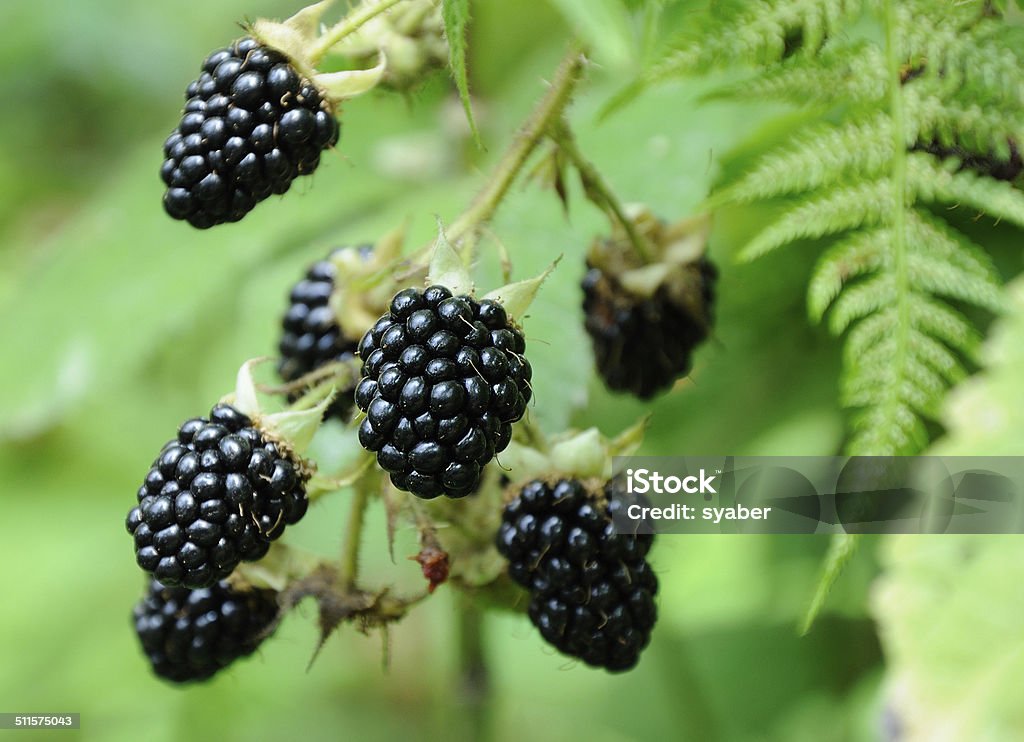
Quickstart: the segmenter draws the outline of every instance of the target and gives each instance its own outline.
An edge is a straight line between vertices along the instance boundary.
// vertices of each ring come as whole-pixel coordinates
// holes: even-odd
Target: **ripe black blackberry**
[[[585,327],[592,340],[597,370],[609,388],[615,391],[629,392],[641,399],[646,399],[671,386],[677,378],[690,372],[692,351],[707,337],[712,322],[716,268],[705,257],[701,257],[694,268],[679,267],[649,296],[639,295],[626,287],[615,272],[606,270],[589,258],[583,282]]]
[[[539,480],[528,482],[504,509],[496,543],[499,552],[509,560],[509,576],[530,592],[528,615],[545,640],[561,652],[614,672],[631,669],[648,643],[657,615],[654,599],[658,582],[646,559],[654,535],[616,533],[612,519],[623,502],[614,496],[611,484],[594,494],[579,480],[563,479],[551,483]]]
[[[251,654],[266,636],[277,616],[277,592],[268,589],[235,590],[224,580],[207,588],[192,590],[180,587],[168,587],[151,579],[146,595],[133,609],[133,619],[136,633],[155,674],[167,680],[180,683],[207,679],[237,659]]]
[[[355,403],[367,416],[359,427],[359,440],[365,449],[376,452],[379,465],[389,473],[393,484],[422,498],[467,496],[477,489],[482,467],[507,446],[511,438],[511,424],[522,417],[530,397],[531,366],[524,356],[525,340],[498,302],[454,295],[441,285],[424,290],[406,289],[394,296],[389,310],[362,339],[359,350],[363,363],[363,377],[355,391]]]
[[[286,193],[295,177],[313,172],[319,164],[321,151],[336,144],[340,130],[329,101],[280,53],[246,36],[227,48],[216,50],[205,59],[200,77],[188,86],[182,119],[165,143],[161,175],[167,188],[162,201],[169,216],[185,220],[197,229],[237,221],[270,195]]]
[[[177,437],[164,445],[138,492],[138,505],[127,514],[126,528],[134,538],[137,564],[166,585],[205,589],[230,574],[240,562],[260,560],[288,525],[294,524],[305,514],[308,504],[304,485],[308,476],[301,461],[291,455],[283,445],[269,439],[244,415],[230,405],[218,404],[211,410],[210,417],[189,419],[180,426]]]
[[[290,294],[290,304],[282,320],[283,333],[278,347],[281,356],[277,369],[284,382],[294,381],[329,363],[354,359],[359,340],[348,337],[338,324],[334,309],[328,304],[335,285],[337,268],[330,258],[343,250],[357,250],[364,259],[370,254],[373,246],[365,245],[357,248],[344,247],[333,250],[326,259],[314,263],[307,271],[304,278],[294,285]],[[347,418],[352,406],[351,395],[339,395],[325,413],[325,417]],[[300,393],[294,393],[289,396],[289,401],[295,401]]]

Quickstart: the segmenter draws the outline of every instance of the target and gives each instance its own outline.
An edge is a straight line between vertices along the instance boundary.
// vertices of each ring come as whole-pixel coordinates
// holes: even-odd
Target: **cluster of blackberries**
[[[589,262],[583,281],[585,327],[592,340],[597,370],[609,388],[615,391],[629,392],[641,399],[647,399],[672,385],[676,379],[688,373],[691,367],[693,351],[708,335],[712,321],[712,311],[717,271],[711,262],[702,256],[699,263],[699,287],[697,296],[682,296],[678,287],[669,282],[661,285],[651,297],[638,297],[623,286],[618,277]]]
[[[321,151],[336,144],[340,128],[328,102],[311,82],[303,78],[283,55],[247,36],[229,47],[212,52],[204,62],[201,76],[188,86],[182,120],[165,143],[161,175],[167,187],[163,200],[167,213],[200,229],[239,220],[269,195],[286,193],[295,177],[313,172],[319,164]]]
[[[260,560],[288,525],[294,524],[305,514],[308,504],[305,488],[306,474],[300,462],[278,443],[266,438],[250,419],[228,404],[218,404],[210,411],[210,417],[189,419],[181,425],[176,438],[168,442],[154,461],[137,495],[139,504],[128,513],[126,527],[134,538],[137,564],[166,585],[193,588],[208,588],[230,573],[242,561]]]
[[[474,492],[480,482],[481,468],[510,443],[512,423],[522,418],[531,395],[531,366],[523,355],[526,343],[520,331],[511,324],[501,303],[489,300],[477,301],[468,296],[456,296],[440,285],[423,290],[405,289],[393,298],[389,311],[363,337],[359,350],[363,363],[363,378],[355,391],[355,403],[366,415],[359,428],[359,441],[366,449],[376,452],[379,465],[388,472],[394,485],[421,498],[462,497]]]
[[[164,679],[179,683],[207,679],[237,659],[251,654],[272,629],[278,613],[277,592],[265,589],[235,590],[225,580],[205,588],[193,590],[180,587],[167,587],[152,579],[146,594],[133,610],[134,625],[143,650],[156,674]]]
[[[509,560],[510,577],[530,592],[528,615],[545,640],[563,653],[615,672],[632,669],[649,640],[657,615],[654,599],[657,589],[657,580],[645,557],[653,543],[653,535],[617,533],[612,519],[622,504],[609,483],[601,492],[591,494],[580,480],[563,479],[553,483],[537,480],[527,483],[504,509],[497,540],[498,551]]]
[[[342,250],[356,249],[364,258],[370,254],[372,247],[367,245],[356,248],[338,248],[330,253],[326,259],[316,262],[309,267],[304,278],[294,285],[290,294],[290,304],[283,317],[282,324],[283,333],[279,343],[280,358],[277,372],[285,382],[294,381],[329,363],[353,359],[358,348],[358,341],[347,336],[338,324],[334,310],[330,305],[330,298],[334,289],[337,268],[330,258]],[[325,414],[344,420],[352,406],[351,395],[339,395]],[[299,394],[291,394],[288,401],[294,401]]]

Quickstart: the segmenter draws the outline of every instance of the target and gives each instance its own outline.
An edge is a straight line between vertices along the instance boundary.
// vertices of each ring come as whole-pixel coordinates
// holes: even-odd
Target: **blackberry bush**
[[[235,590],[227,581],[220,581],[208,587],[194,590],[181,587],[168,587],[155,580],[150,580],[147,593],[133,610],[134,627],[142,648],[155,674],[163,679],[177,683],[206,680],[236,660],[252,654],[273,627],[278,613],[277,592],[266,589]]]
[[[478,301],[469,296],[454,296],[446,287],[435,285],[423,290],[409,288],[396,294],[388,311],[365,335],[358,350],[363,361],[363,378],[355,390],[355,403],[367,415],[358,428],[361,446],[376,453],[377,461],[396,487],[427,499],[439,496],[462,497],[472,493],[479,483],[481,469],[510,443],[513,424],[521,418],[531,397],[531,366],[524,356],[525,341],[521,332],[511,323],[501,303],[486,299]]]
[[[287,526],[300,521],[308,506],[305,485],[308,475],[303,462],[291,454],[284,445],[267,437],[249,418],[228,404],[217,404],[206,418],[187,419],[154,461],[137,494],[138,503],[128,514],[125,525],[134,539],[137,564],[167,586],[181,586],[194,589],[208,587],[230,574],[240,562],[261,559]]]
[[[585,57],[573,48],[478,198],[430,244],[404,254],[404,229],[393,229],[370,246],[339,248],[311,266],[293,287],[280,324],[278,374],[286,386],[267,388],[256,382],[258,358],[242,364],[234,391],[206,417],[187,420],[154,460],[126,520],[138,565],[150,576],[149,592],[133,613],[141,644],[157,675],[176,682],[204,679],[255,648],[281,614],[309,596],[319,604],[322,640],[345,621],[369,630],[396,621],[438,589],[462,589],[470,599],[519,609],[520,592],[509,583],[501,553],[511,561],[507,573],[531,591],[528,614],[550,643],[590,664],[619,672],[635,665],[654,625],[656,581],[645,558],[652,538],[617,536],[610,522],[618,504],[611,494],[586,489],[609,474],[611,457],[639,445],[642,424],[607,442],[595,430],[551,439],[527,420],[513,443],[513,424],[522,419],[533,394],[525,338],[518,324],[552,269],[477,297],[472,273],[486,224],[540,144],[570,147],[564,111],[585,69]],[[200,229],[240,218],[271,193],[283,193],[297,176],[314,172],[322,151],[338,141],[335,103],[377,85],[413,88],[449,44],[454,65],[464,60],[465,15],[430,0],[366,0],[331,28],[319,22],[328,2],[314,4],[281,23],[257,20],[245,38],[208,56],[200,76],[187,90],[185,112],[164,153],[165,208]],[[409,519],[418,531],[423,592],[404,596],[362,584],[358,569],[366,510],[375,497],[384,502],[390,539],[399,519]],[[310,500],[339,490],[351,498],[340,559],[333,561],[275,541],[305,514]],[[315,462],[303,460],[326,416],[349,418],[353,405],[361,412],[355,441],[340,431],[314,444],[332,464],[330,473],[315,474]],[[377,68],[320,74],[316,65],[331,50],[364,62],[377,51]],[[592,264],[618,286],[642,297],[627,274],[639,266],[622,257]],[[610,214],[623,211],[576,152],[569,159]],[[502,499],[509,473],[528,484],[506,508]],[[265,411],[262,393],[286,395],[285,410]],[[480,610],[462,610],[471,640]],[[462,69],[453,76],[468,110],[466,78]],[[512,263],[499,244],[506,282]],[[550,464],[544,479],[530,467]]]
[[[616,533],[612,520],[622,501],[615,497],[610,483],[593,490],[577,479],[559,479],[555,481],[533,480],[523,486],[504,510],[496,544],[499,552],[509,560],[509,576],[530,592],[528,615],[545,640],[564,654],[579,658],[588,664],[616,672],[632,669],[647,644],[658,614],[654,600],[658,582],[645,557],[653,542],[653,535],[629,535]]]
[[[168,214],[201,229],[242,219],[256,204],[274,194],[284,194],[298,176],[310,174],[319,166],[321,152],[337,143],[340,129],[331,104],[310,80],[304,77],[283,54],[247,36],[235,42],[232,46],[214,51],[205,59],[200,76],[187,87],[182,119],[165,143],[161,175],[167,188],[162,201]]]
[[[357,248],[345,247],[334,249],[326,259],[318,261],[309,267],[303,279],[294,285],[290,292],[289,305],[282,319],[282,334],[278,348],[281,356],[278,365],[278,372],[283,381],[292,382],[330,363],[353,359],[358,350],[359,341],[348,336],[338,324],[334,309],[330,304],[338,268],[332,258],[345,251],[357,250],[363,258],[369,254],[373,247],[365,245]],[[352,407],[352,396],[339,394],[329,409],[327,415],[345,419]],[[288,401],[295,401],[300,394],[292,392]]]

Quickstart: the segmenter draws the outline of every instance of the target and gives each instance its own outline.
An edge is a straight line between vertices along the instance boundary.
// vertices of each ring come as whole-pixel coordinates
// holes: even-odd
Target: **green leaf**
[[[904,536],[892,537],[881,552],[884,575],[872,592],[872,610],[877,619],[888,669],[889,706],[901,730],[901,739],[914,740],[942,739],[998,742],[1018,740],[1024,724],[1024,708],[1019,701],[1024,689],[1024,594],[1020,587],[1024,578],[1024,542],[1017,536],[970,535]],[[978,449],[960,449],[962,453],[979,453]]]
[[[460,96],[473,137],[478,147],[483,149],[473,113],[469,90],[467,67],[467,42],[466,31],[470,17],[469,6],[470,0],[443,0],[442,15],[449,48],[449,63],[451,72]]]

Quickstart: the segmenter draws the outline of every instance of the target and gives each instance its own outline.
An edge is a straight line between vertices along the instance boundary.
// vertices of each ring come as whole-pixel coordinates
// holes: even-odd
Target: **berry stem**
[[[459,655],[460,674],[459,685],[461,700],[466,709],[469,727],[468,739],[483,742],[492,738],[491,713],[491,684],[485,649],[484,611],[468,596],[460,592],[457,596]]]
[[[581,45],[574,41],[557,70],[548,90],[519,129],[513,142],[503,155],[491,177],[469,207],[447,230],[448,239],[455,244],[470,236],[490,220],[530,156],[551,128],[560,121],[577,85],[581,81],[585,58]],[[466,239],[462,252],[466,258],[472,246],[472,239]]]
[[[369,3],[365,1],[361,4],[340,21],[320,36],[315,44],[310,48],[308,58],[312,65],[316,66],[335,44],[348,35],[356,31],[372,19],[385,12],[404,0],[381,0],[375,3]]]
[[[356,482],[353,488],[353,497],[343,543],[342,555],[338,571],[338,582],[345,594],[355,590],[358,573],[358,563],[365,513],[369,498],[369,486],[371,481],[376,479],[374,470],[370,468],[367,473]]]
[[[644,264],[653,263],[655,253],[647,239],[638,231],[632,220],[627,217],[621,204],[608,184],[593,164],[582,155],[567,121],[563,117],[556,126],[552,126],[550,132],[552,138],[560,150],[572,163],[578,172],[586,194],[589,199],[607,213],[613,222],[617,221],[621,225],[636,253]]]

